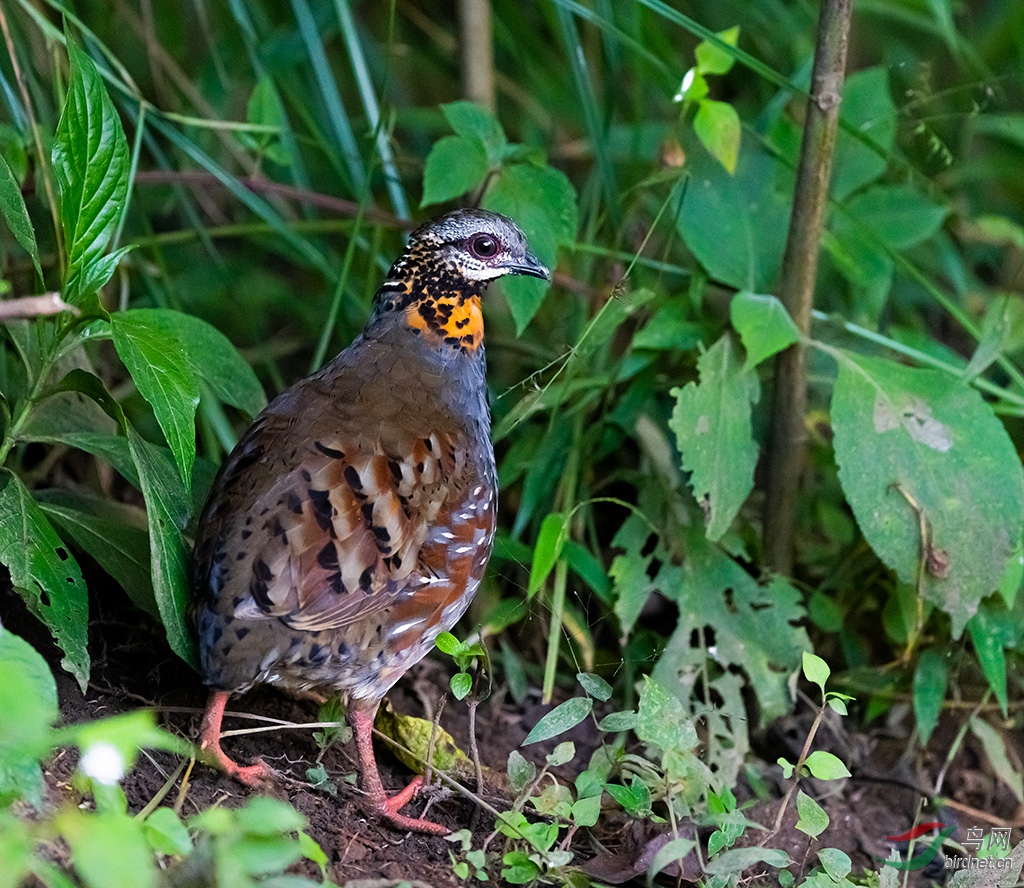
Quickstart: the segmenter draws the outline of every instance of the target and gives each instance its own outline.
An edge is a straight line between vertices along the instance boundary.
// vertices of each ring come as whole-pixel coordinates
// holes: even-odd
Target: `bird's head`
[[[480,309],[480,296],[489,282],[505,275],[524,275],[550,280],[550,272],[529,249],[523,232],[513,221],[502,215],[479,209],[461,209],[432,220],[414,231],[404,252],[395,264],[376,296],[375,315],[402,313],[409,327],[428,337],[466,352],[474,352],[483,342],[483,321]]]

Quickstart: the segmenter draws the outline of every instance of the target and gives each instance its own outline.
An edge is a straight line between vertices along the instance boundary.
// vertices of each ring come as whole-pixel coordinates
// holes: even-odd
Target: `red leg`
[[[221,726],[225,708],[230,693],[221,691],[211,691],[202,722],[200,741],[200,749],[207,752],[224,772],[248,786],[256,788],[262,785],[271,778],[273,771],[265,762],[259,760],[248,766],[240,766],[223,751],[220,742]]]
[[[376,707],[371,710],[350,709],[348,716],[353,728],[362,774],[363,787],[375,809],[381,817],[397,828],[437,835],[446,835],[451,831],[440,824],[423,819],[410,817],[398,813],[418,792],[422,784],[422,776],[415,777],[405,789],[389,798],[385,793],[376,763],[372,742],[372,732]]]

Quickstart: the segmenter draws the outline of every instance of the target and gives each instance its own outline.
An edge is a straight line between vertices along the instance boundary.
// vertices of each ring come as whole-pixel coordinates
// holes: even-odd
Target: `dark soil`
[[[968,709],[944,719],[924,753],[908,737],[913,715],[896,707],[890,724],[863,730],[854,718],[830,720],[819,733],[814,747],[833,750],[854,771],[851,779],[805,786],[826,807],[832,821],[820,844],[794,829],[796,817],[792,804],[780,830],[766,845],[783,849],[807,871],[817,864],[817,851],[821,846],[839,847],[852,857],[855,872],[877,869],[890,848],[885,836],[903,833],[913,825],[919,803],[936,780]],[[225,751],[242,763],[260,755],[281,774],[270,793],[293,804],[309,821],[308,831],[330,857],[330,877],[340,885],[383,887],[403,882],[440,888],[463,883],[453,875],[449,852],[455,847],[443,838],[399,833],[367,814],[355,783],[355,749],[335,743],[322,758],[327,774],[339,789],[336,797],[312,788],[304,775],[319,753],[310,730],[281,730],[225,738]],[[140,612],[119,604],[96,607],[90,628],[93,677],[86,694],[56,665],[60,658],[45,632],[10,591],[0,594],[0,612],[5,626],[30,641],[54,665],[63,722],[75,723],[142,707],[153,707],[165,729],[195,740],[206,695],[196,675],[168,650],[161,628]],[[970,827],[1014,826],[1012,842],[1020,841],[1024,810],[995,774],[969,733],[946,772],[941,795],[953,801],[938,810],[926,810],[919,818]],[[643,885],[645,865],[664,841],[664,832],[609,814],[596,836],[578,835],[573,849],[599,882]],[[499,691],[479,708],[476,737],[486,774],[481,796],[497,809],[507,808],[510,796],[504,777],[507,758],[546,709],[537,703],[519,708]],[[243,802],[252,791],[198,763],[170,786],[164,804],[180,800],[184,817],[216,804],[231,806]],[[259,689],[228,704],[239,716],[225,719],[225,731],[259,724],[247,715],[306,723],[317,721],[317,703],[290,699],[270,689]],[[435,713],[450,676],[443,664],[429,659],[407,675],[390,696],[396,710],[420,716]],[[442,789],[429,801],[429,817],[455,830],[473,825],[476,848],[493,829],[493,818],[461,796]],[[123,784],[132,811],[138,811],[163,789],[179,763],[172,755],[142,756]],[[814,715],[808,708],[774,725],[759,738],[760,753],[767,763],[782,755],[795,761]],[[59,752],[46,768],[49,803],[72,797],[73,752]],[[746,809],[748,818],[771,827],[784,789],[777,765],[762,764],[758,768],[776,797]],[[450,699],[439,720],[464,751],[469,749],[467,706]],[[384,786],[399,790],[413,775],[377,744]],[[596,732],[583,726],[573,738],[579,751],[572,766],[582,769],[597,741]],[[1019,732],[1011,737],[1009,754],[1020,772],[1024,746]],[[521,750],[539,763],[557,740]],[[757,844],[766,833],[751,829],[740,843]],[[753,883],[778,884],[773,871],[763,880],[752,870]],[[941,857],[926,874],[942,881]],[[697,877],[696,859],[688,861],[683,876]],[[406,810],[421,815],[423,796]],[[912,872],[911,883],[926,884],[921,872]],[[316,877],[315,866],[299,870]],[[500,882],[495,866],[490,884]]]

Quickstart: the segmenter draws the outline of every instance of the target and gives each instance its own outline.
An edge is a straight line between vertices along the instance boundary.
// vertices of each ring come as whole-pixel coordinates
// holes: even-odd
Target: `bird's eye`
[[[500,247],[499,241],[491,235],[483,234],[478,234],[471,239],[470,244],[470,249],[473,255],[478,258],[485,259],[493,258],[499,251]]]

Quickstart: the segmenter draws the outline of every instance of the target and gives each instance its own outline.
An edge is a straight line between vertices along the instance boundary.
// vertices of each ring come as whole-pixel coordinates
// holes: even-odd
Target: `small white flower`
[[[79,765],[80,771],[86,776],[99,783],[106,785],[113,785],[123,778],[125,773],[125,761],[119,750],[112,744],[108,742],[98,742],[87,749],[82,756]]]

